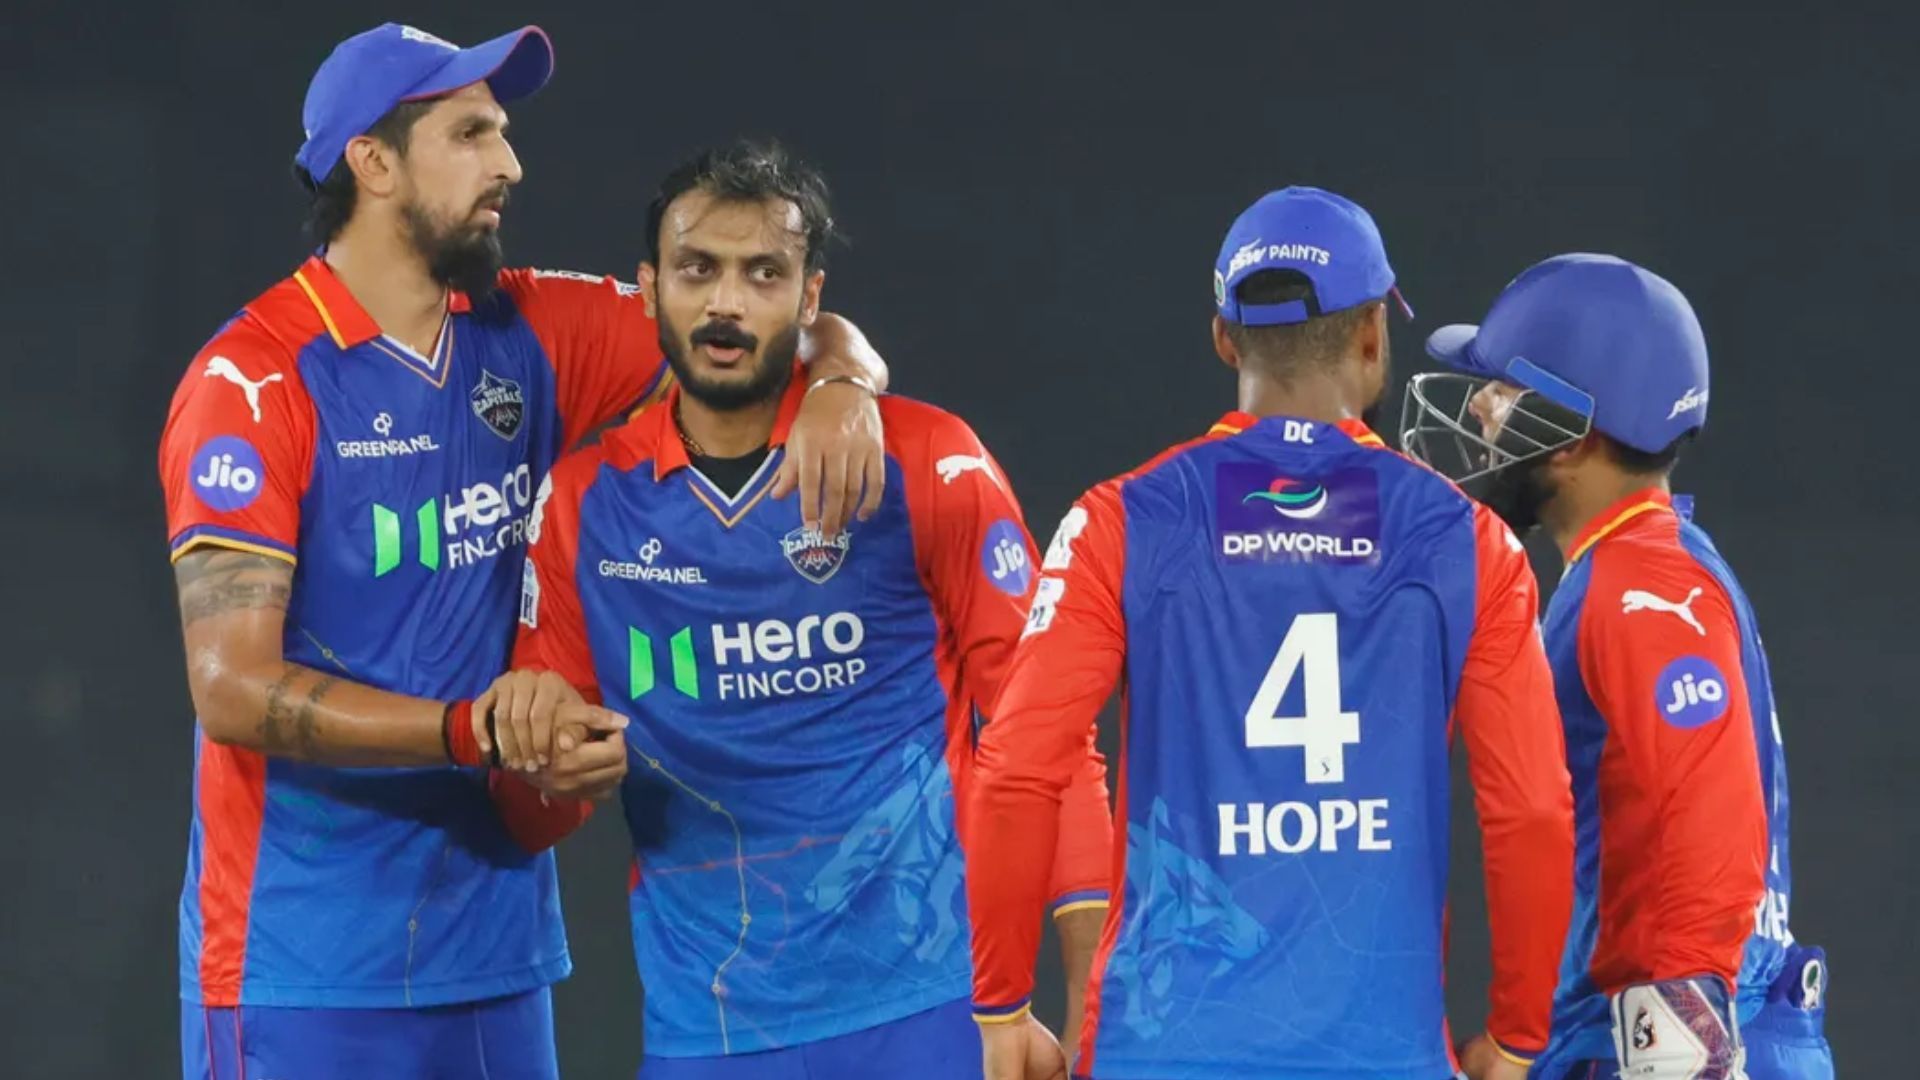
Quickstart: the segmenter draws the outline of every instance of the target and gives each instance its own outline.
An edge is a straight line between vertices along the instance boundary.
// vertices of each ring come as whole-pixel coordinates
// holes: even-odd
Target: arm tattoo
[[[287,609],[291,591],[292,567],[283,561],[262,555],[217,548],[210,548],[190,553],[175,563],[175,575],[183,624],[190,625],[202,619],[241,610],[268,608]]]
[[[293,684],[305,677],[319,674],[296,664],[286,664],[283,676],[269,687],[266,694],[266,712],[260,724],[263,745],[269,754],[314,761],[320,748],[320,731],[316,708],[338,681],[332,677],[321,675],[303,695],[289,694]],[[299,701],[289,701],[290,697],[298,697]]]

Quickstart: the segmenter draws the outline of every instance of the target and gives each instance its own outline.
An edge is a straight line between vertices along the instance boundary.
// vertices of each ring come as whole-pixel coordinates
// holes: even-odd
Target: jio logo
[[[260,456],[248,442],[236,436],[218,436],[205,443],[195,454],[190,464],[189,479],[193,492],[200,501],[216,511],[231,512],[245,508],[257,498],[264,481],[264,468]]]
[[[988,529],[981,555],[982,568],[994,586],[1007,594],[1018,597],[1026,595],[1031,577],[1031,568],[1021,530],[1014,522],[1008,519],[1000,519]]]
[[[1678,728],[1695,728],[1718,720],[1726,714],[1730,705],[1727,681],[1718,668],[1707,659],[1696,656],[1683,656],[1668,664],[1656,679],[1654,691],[1656,708],[1665,721]]]

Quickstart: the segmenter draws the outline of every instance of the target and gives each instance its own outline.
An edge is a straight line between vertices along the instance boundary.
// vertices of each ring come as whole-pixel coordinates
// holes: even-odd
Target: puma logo
[[[974,470],[984,471],[998,487],[999,482],[984,456],[966,455],[950,455],[936,462],[936,468],[944,483],[949,485],[956,481],[963,473]]]
[[[266,385],[284,380],[282,373],[275,372],[256,382],[247,378],[231,359],[216,354],[209,361],[202,377],[218,376],[240,387],[249,406],[254,422],[259,423],[262,418],[260,406],[260,392]]]
[[[1676,603],[1642,590],[1628,590],[1622,594],[1622,613],[1631,613],[1643,610],[1665,612],[1677,616],[1693,628],[1702,636],[1706,636],[1706,630],[1691,610],[1691,603],[1702,594],[1702,587],[1694,587],[1683,601]]]

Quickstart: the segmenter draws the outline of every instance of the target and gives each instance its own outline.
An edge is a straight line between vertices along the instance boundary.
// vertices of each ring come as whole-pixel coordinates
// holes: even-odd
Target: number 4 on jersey
[[[1311,613],[1298,615],[1291,624],[1245,717],[1245,735],[1248,748],[1301,747],[1305,754],[1305,781],[1310,784],[1337,783],[1344,781],[1344,746],[1360,743],[1359,713],[1342,710],[1336,613]],[[1280,705],[1298,672],[1304,680],[1304,716],[1279,716]]]

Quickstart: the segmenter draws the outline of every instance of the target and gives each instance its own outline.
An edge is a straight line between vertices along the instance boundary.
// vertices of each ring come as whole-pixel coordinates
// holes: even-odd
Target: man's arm
[[[1072,509],[1050,548],[1025,627],[991,721],[981,733],[967,815],[968,896],[973,925],[976,1018],[989,1025],[1018,1019],[1027,1012],[1040,933],[1057,846],[1062,797],[1091,755],[1095,718],[1117,681],[1125,651],[1125,630],[1120,601],[1125,539],[1117,484],[1095,488]]]
[[[1683,550],[1604,545],[1596,549],[1578,632],[1580,675],[1607,723],[1608,737],[1641,794],[1634,814],[1642,819],[1648,842],[1629,857],[1647,862],[1645,873],[1655,884],[1654,905],[1635,917],[1636,966],[1644,962],[1653,981],[1710,976],[1733,988],[1765,883],[1767,822],[1736,615],[1723,587]],[[1601,803],[1603,814],[1627,804],[1613,797],[1603,765]],[[1694,616],[1690,621],[1643,598],[1663,600]]]
[[[378,690],[352,681],[340,672],[320,671],[283,660],[281,643],[294,566],[282,560],[244,551],[204,546],[182,556],[174,566],[185,641],[190,691],[202,728],[213,742],[306,762],[340,766],[447,764],[449,758],[442,727],[448,704]]]
[[[438,764],[448,760],[440,723],[446,706],[357,685],[343,670],[317,670],[286,662],[281,650],[300,533],[300,506],[312,468],[316,419],[297,366],[280,341],[245,314],[209,343],[188,367],[171,404],[159,451],[159,473],[165,500],[191,692],[204,732],[216,743],[299,760],[341,765]]]
[[[1456,700],[1455,717],[1465,740],[1482,837],[1494,970],[1487,1030],[1495,1049],[1511,1064],[1524,1066],[1545,1047],[1558,966],[1571,913],[1573,848],[1572,799],[1562,732],[1550,672],[1537,627],[1537,588],[1521,545],[1503,523],[1482,505],[1474,504],[1478,589],[1477,617]]]
[[[1033,594],[1037,556],[1005,472],[964,423],[940,414],[906,486],[922,563],[959,660],[960,691],[991,727]],[[1106,912],[1112,828],[1103,759],[1090,749],[1058,804],[1058,842],[1052,854],[1049,892],[1067,978],[1066,1034],[1069,1048],[1080,1027],[1086,979]],[[970,797],[971,786],[955,786],[963,799]]]
[[[874,393],[887,389],[888,366],[855,324],[840,316],[822,311],[802,335],[801,354],[811,385],[794,423],[771,490],[772,498],[782,498],[795,489],[800,491],[802,523],[818,524],[827,535],[836,534],[853,514],[864,521],[878,510],[885,483],[883,432]]]
[[[530,751],[550,757],[551,765],[530,776],[496,772],[490,792],[518,840],[531,851],[552,845],[584,823],[593,810],[590,800],[609,796],[626,776],[625,718],[602,709],[583,613],[574,578],[582,491],[604,457],[596,446],[563,460],[542,482],[530,515],[513,668],[494,685],[504,699],[515,699],[502,729],[515,728],[516,757]]]

